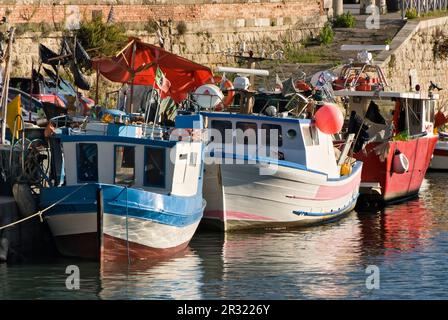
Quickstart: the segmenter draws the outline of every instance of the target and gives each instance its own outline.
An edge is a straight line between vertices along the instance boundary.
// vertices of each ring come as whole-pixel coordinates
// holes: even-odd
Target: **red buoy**
[[[342,128],[344,120],[342,112],[336,104],[326,103],[318,109],[318,110],[315,114],[315,120],[317,128],[322,132],[328,134],[335,134],[339,132]]]

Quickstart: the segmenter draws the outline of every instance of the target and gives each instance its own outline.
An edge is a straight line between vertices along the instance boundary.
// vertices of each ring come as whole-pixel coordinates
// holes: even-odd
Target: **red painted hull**
[[[157,260],[172,256],[182,251],[187,248],[189,241],[174,247],[166,248],[154,248],[128,241],[104,234],[103,241],[104,248],[103,248],[101,260],[105,262],[124,262],[129,260],[134,261],[139,261],[151,259],[152,260]]]
[[[407,141],[392,141],[388,142],[389,148],[384,161],[380,161],[380,156],[376,154],[374,150],[380,143],[369,143],[366,148],[367,154],[362,151],[355,154],[355,158],[364,162],[361,180],[362,183],[378,183],[381,187],[381,199],[387,202],[395,201],[401,198],[407,198],[417,194],[419,190],[426,172],[429,166],[434,149],[437,141],[437,137],[423,137]],[[400,174],[394,172],[392,167],[394,154],[397,149],[409,159],[409,169],[407,172]]]
[[[132,242],[127,243],[125,240],[119,239],[108,235],[104,235],[103,240],[103,247],[101,257],[102,262],[127,262],[128,258],[132,261],[152,260],[157,261],[157,260],[172,256],[182,251],[187,248],[189,241],[178,246],[169,248],[154,248]],[[64,256],[75,257],[92,260],[98,260],[99,256],[98,242],[97,233],[87,233],[58,236],[54,237],[59,252]],[[129,245],[129,257],[128,254],[128,247]]]

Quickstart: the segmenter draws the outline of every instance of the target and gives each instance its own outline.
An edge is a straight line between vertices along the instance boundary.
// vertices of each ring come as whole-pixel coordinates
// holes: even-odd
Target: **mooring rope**
[[[87,183],[80,186],[72,192],[62,198],[56,202],[46,208],[35,213],[27,217],[9,224],[0,227],[0,230],[2,230],[20,223],[30,219],[34,217],[39,216],[41,222],[43,222],[42,215],[44,213],[63,201],[69,197],[74,194],[82,188],[87,185]]]

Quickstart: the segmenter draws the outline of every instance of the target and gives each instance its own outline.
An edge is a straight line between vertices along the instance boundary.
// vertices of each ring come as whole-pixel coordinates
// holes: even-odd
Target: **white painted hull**
[[[297,227],[320,223],[339,217],[350,211],[354,208],[358,196],[361,174],[361,168],[345,179],[338,181],[328,181],[325,175],[299,169],[279,166],[277,172],[271,175],[260,175],[260,164],[235,164],[223,165],[211,164],[206,166],[204,186],[204,194],[207,204],[204,214],[204,223],[228,231],[241,229],[262,228],[274,228]]]
[[[146,258],[150,256],[159,255],[170,254],[174,251],[178,251],[187,246],[197,228],[199,221],[190,225],[179,227],[163,224],[148,220],[138,219],[131,217],[120,216],[105,213],[103,217],[103,224],[104,247],[109,247],[105,252],[109,252],[114,253],[115,249],[110,251],[110,246],[117,247],[123,246],[127,249],[129,243],[134,256],[138,259]],[[93,258],[98,255],[97,236],[97,212],[90,212],[88,213],[66,213],[46,216],[45,219],[49,225],[59,250],[63,255],[89,258]],[[115,256],[114,254],[110,260],[114,260]]]
[[[430,164],[430,169],[439,170],[448,170],[448,141],[438,141],[435,148],[434,152],[433,157]]]

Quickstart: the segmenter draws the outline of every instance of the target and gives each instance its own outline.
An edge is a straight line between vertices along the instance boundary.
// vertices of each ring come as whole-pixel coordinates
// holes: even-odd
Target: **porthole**
[[[296,130],[292,129],[289,129],[287,132],[287,136],[291,139],[295,138],[297,134]]]

